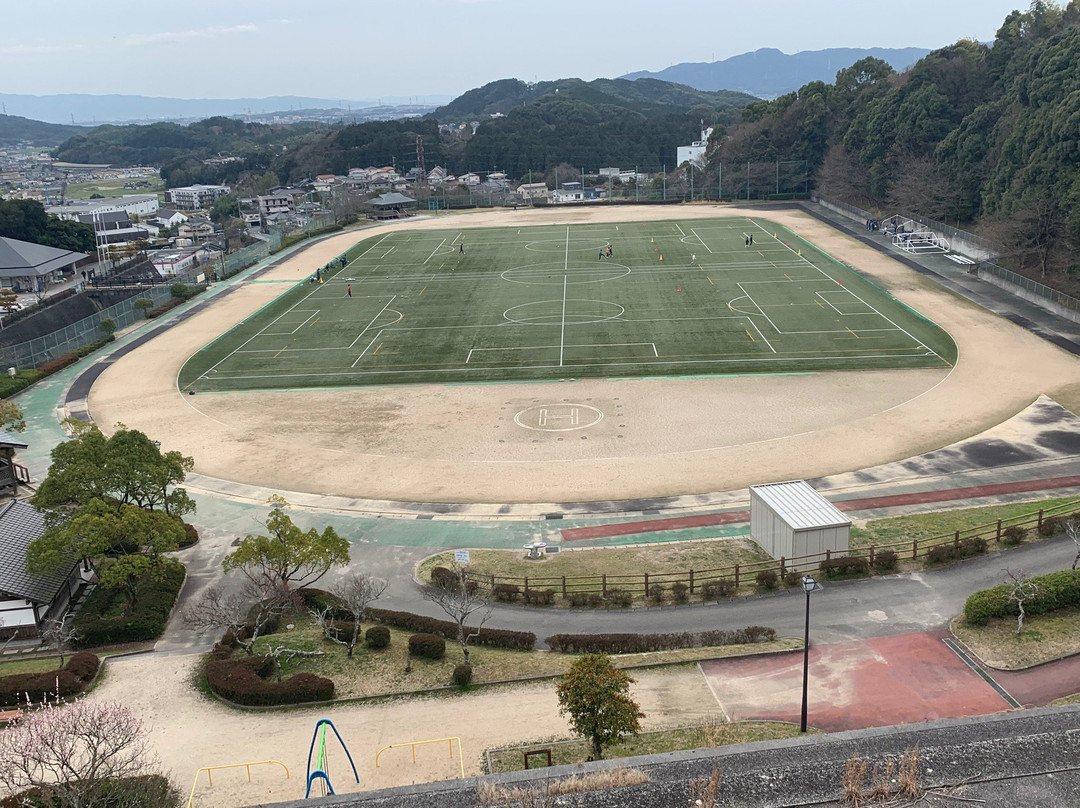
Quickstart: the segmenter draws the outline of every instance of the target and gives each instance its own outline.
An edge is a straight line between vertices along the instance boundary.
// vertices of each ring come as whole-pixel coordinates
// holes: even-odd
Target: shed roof
[[[769,506],[778,517],[794,530],[800,530],[844,526],[851,526],[851,520],[803,480],[759,485],[750,487],[751,492],[761,498],[764,503]]]
[[[391,193],[385,193],[373,199],[369,200],[369,204],[377,207],[408,204],[416,202],[416,200],[399,193],[393,192]]]
[[[53,602],[78,560],[73,560],[51,575],[38,578],[31,577],[26,571],[27,549],[30,543],[41,536],[45,531],[44,514],[28,504],[14,499],[0,510],[0,590],[10,595],[45,604]]]
[[[68,266],[88,256],[84,253],[62,250],[38,244],[0,236],[0,277],[12,277],[41,276],[60,268]]]

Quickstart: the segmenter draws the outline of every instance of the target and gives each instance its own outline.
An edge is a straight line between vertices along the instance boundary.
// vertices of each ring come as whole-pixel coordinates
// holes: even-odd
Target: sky
[[[614,77],[637,70],[655,71],[682,62],[711,62],[768,46],[789,53],[833,47],[940,47],[965,37],[989,42],[1011,9],[1028,7],[1025,0],[909,0],[893,5],[854,0],[693,0],[665,4],[652,0],[396,0],[175,0],[171,3],[137,4],[115,0],[0,0],[0,93],[46,95],[66,93],[130,94],[187,98],[225,98],[288,95],[357,100],[420,96],[452,96],[501,78],[538,79]]]

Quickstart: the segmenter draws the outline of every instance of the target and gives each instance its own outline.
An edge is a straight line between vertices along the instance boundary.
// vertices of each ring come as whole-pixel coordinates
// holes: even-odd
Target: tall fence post
[[[607,596],[606,573],[601,576],[602,580],[602,594],[605,598]]]
[[[874,567],[875,555],[875,546],[871,545],[869,549],[869,564]]]
[[[957,548],[959,547],[960,539],[960,532],[958,528],[954,534],[954,547]]]
[[[912,559],[914,560],[918,558],[918,541],[916,538],[913,542]]]
[[[998,518],[996,528],[996,532],[995,541],[1000,542],[1002,535],[1002,520]]]
[[[694,570],[691,568],[689,571],[689,593],[692,595],[695,591],[695,587]]]
[[[734,566],[734,585],[736,590],[738,589],[740,581],[740,566],[737,562]]]
[[[1040,508],[1038,512],[1037,527],[1037,531],[1041,532],[1043,524],[1044,509]]]
[[[562,577],[562,594],[563,598],[566,598],[567,594],[566,576],[564,574]]]
[[[644,596],[648,597],[649,589],[649,574],[644,572]]]

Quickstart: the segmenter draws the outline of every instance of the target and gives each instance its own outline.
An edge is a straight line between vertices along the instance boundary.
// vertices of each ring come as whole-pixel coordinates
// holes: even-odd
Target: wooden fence
[[[686,584],[691,595],[700,591],[708,582],[731,581],[736,589],[741,585],[754,583],[759,572],[772,569],[782,578],[788,572],[808,573],[818,571],[822,561],[840,557],[865,557],[872,567],[878,555],[886,551],[894,552],[902,559],[919,560],[932,548],[948,544],[959,546],[964,539],[980,538],[990,541],[1000,542],[1006,529],[1013,526],[1041,532],[1046,521],[1052,519],[1064,520],[1074,517],[1080,518],[1080,500],[1075,500],[1055,507],[920,540],[916,539],[885,545],[856,548],[845,551],[829,551],[800,557],[773,559],[702,570],[691,569],[666,573],[647,573],[588,576],[536,576],[514,577],[470,572],[468,577],[493,588],[500,584],[517,586],[521,591],[552,590],[564,597],[576,593],[597,593],[603,596],[614,590],[628,592],[634,596],[646,597],[651,587],[658,585],[666,589],[677,583]]]

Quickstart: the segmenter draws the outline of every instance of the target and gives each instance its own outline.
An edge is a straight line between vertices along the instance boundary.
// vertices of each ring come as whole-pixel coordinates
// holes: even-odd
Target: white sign
[[[455,550],[454,559],[456,563],[465,564],[469,563],[470,557],[468,550]]]

